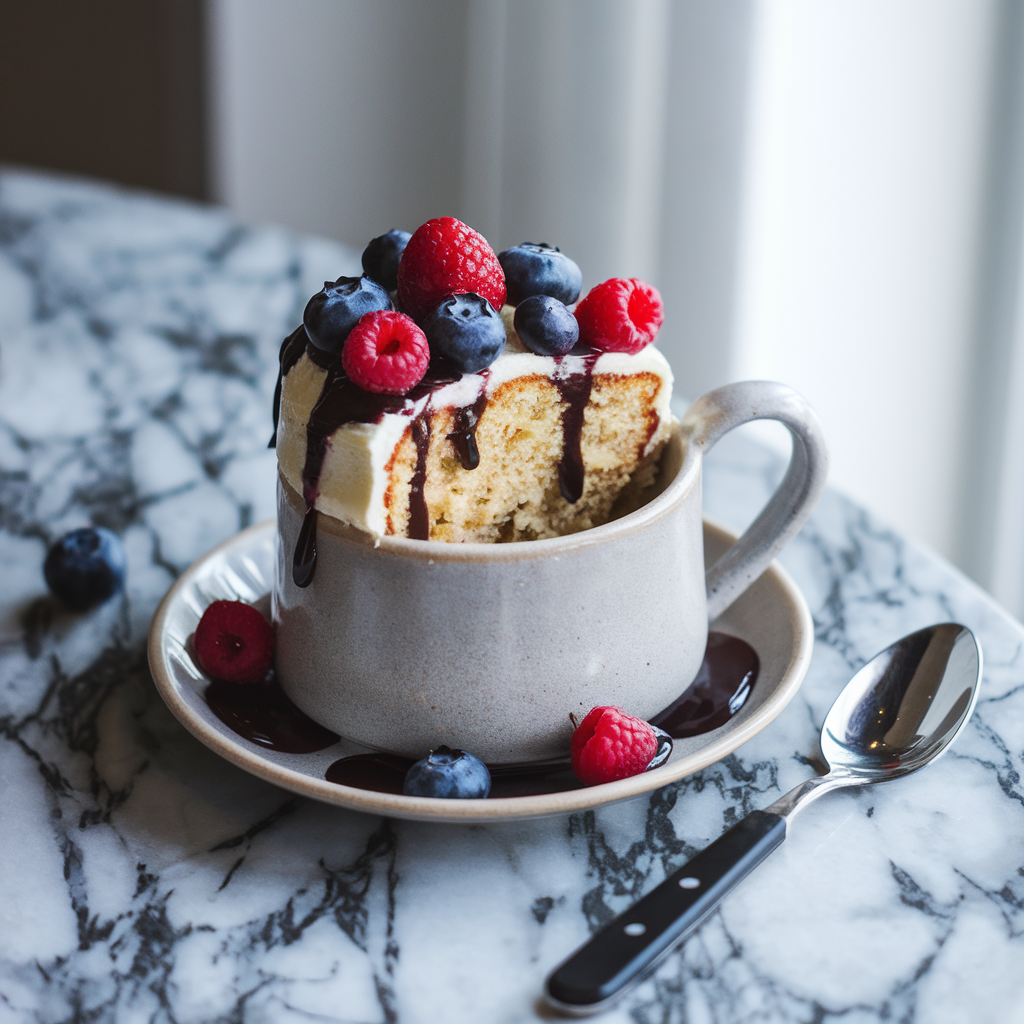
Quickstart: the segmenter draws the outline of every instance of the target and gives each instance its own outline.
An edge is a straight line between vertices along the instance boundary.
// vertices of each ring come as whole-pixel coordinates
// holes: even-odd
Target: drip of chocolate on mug
[[[302,476],[302,489],[306,510],[293,556],[292,575],[297,587],[308,587],[314,576],[317,557],[316,543],[317,521],[316,501],[319,495],[319,481],[330,437],[342,426],[348,423],[379,423],[386,414],[412,415],[418,402],[431,393],[454,382],[455,378],[439,374],[426,377],[405,395],[391,395],[368,392],[354,384],[344,372],[339,356],[325,353],[309,342],[304,349],[313,362],[327,371],[319,396],[310,414],[306,427],[306,450]]]

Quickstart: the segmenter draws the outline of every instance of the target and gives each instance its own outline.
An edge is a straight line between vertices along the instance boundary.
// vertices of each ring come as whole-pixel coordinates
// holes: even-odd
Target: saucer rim
[[[701,749],[641,775],[586,788],[529,796],[463,800],[443,800],[386,793],[335,784],[268,760],[254,743],[227,735],[197,715],[180,693],[170,666],[167,639],[168,619],[192,584],[209,573],[209,565],[234,548],[246,548],[276,530],[276,520],[270,519],[250,526],[208,551],[179,576],[159,605],[152,622],[148,640],[149,665],[158,692],[176,719],[200,742],[231,763],[256,776],[295,793],[352,810],[412,820],[468,824],[534,818],[585,811],[647,793],[692,774],[722,759],[759,733],[777,717],[798,692],[809,667],[814,638],[813,620],[802,592],[777,560],[763,573],[788,603],[794,641],[788,666],[770,696],[751,715],[720,727],[721,734]],[[726,543],[733,543],[738,535],[708,516],[703,517],[704,528]]]

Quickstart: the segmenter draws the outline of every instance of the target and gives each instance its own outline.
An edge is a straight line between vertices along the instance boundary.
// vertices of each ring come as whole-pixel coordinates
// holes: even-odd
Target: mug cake
[[[382,763],[399,775],[406,794],[486,797],[488,771],[517,779],[522,772],[565,767],[572,737],[572,765],[579,782],[614,782],[666,760],[673,738],[689,738],[723,726],[743,707],[757,676],[758,656],[741,639],[714,634],[709,642],[709,619],[728,608],[798,530],[823,487],[828,460],[819,421],[803,399],[789,388],[763,381],[728,385],[699,398],[680,423],[671,416],[672,373],[653,343],[664,318],[658,290],[638,279],[613,278],[595,286],[581,299],[582,275],[573,260],[545,243],[523,243],[497,255],[477,232],[452,218],[430,220],[411,235],[396,230],[374,239],[363,254],[364,275],[333,280],[308,301],[301,324],[282,344],[273,419],[278,450],[277,560],[271,605],[273,645],[263,644],[275,670],[237,693],[242,720],[252,719],[247,693],[319,730],[318,744],[342,737],[381,755],[356,754],[333,763],[325,778],[337,785],[374,786]],[[792,464],[773,498],[737,543],[705,573],[701,470],[703,456],[721,436],[740,424],[765,417],[783,422],[793,436]],[[211,633],[223,650],[206,671],[225,677],[221,661],[234,662],[246,639],[225,628]],[[217,601],[203,615],[239,613]],[[375,781],[360,776],[370,757]],[[230,726],[236,710],[216,710]]]

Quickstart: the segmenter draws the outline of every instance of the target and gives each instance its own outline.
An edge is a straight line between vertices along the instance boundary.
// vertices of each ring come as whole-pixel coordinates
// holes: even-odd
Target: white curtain
[[[358,246],[392,226],[411,229],[430,216],[459,215],[501,248],[525,240],[557,243],[579,261],[590,284],[611,276],[643,276],[663,289],[668,314],[663,339],[682,393],[693,396],[727,380],[758,376],[790,382],[819,407],[834,446],[834,480],[906,533],[922,538],[965,568],[1020,615],[1024,612],[1024,329],[1020,314],[1021,154],[1020,0],[431,0],[211,0],[214,150],[221,197],[243,216],[331,235]]]

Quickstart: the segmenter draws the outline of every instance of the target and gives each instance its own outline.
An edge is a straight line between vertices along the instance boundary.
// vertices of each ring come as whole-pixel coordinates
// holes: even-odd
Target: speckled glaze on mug
[[[273,597],[277,674],[288,696],[314,720],[359,743],[416,759],[442,743],[468,750],[490,763],[510,763],[564,756],[572,729],[570,712],[578,717],[597,704],[613,704],[648,720],[680,694],[701,665],[709,622],[741,594],[799,529],[820,494],[827,472],[827,456],[821,424],[805,400],[789,388],[769,382],[747,382],[719,388],[694,403],[670,441],[662,461],[660,493],[641,509],[603,526],[565,537],[507,544],[457,544],[371,536],[321,513],[318,521],[316,573],[308,588],[295,587],[289,569],[305,506],[283,479],[278,484],[278,566]],[[742,423],[763,418],[781,420],[794,436],[790,468],[776,493],[742,538],[704,574],[700,472],[703,455],[723,434]]]

